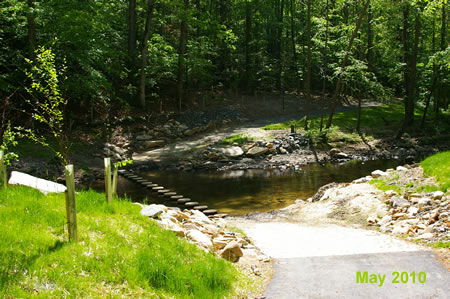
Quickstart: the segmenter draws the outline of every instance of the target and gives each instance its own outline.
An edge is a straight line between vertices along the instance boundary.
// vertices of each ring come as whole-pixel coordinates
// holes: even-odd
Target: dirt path
[[[281,115],[274,115],[260,119],[252,120],[232,126],[217,129],[190,137],[177,142],[168,144],[163,147],[155,149],[134,153],[132,159],[137,163],[145,163],[146,161],[159,162],[171,162],[190,159],[194,158],[197,152],[203,150],[208,146],[213,144],[223,139],[234,135],[243,133],[251,137],[262,139],[268,138],[275,132],[262,130],[262,127],[269,124],[289,121],[299,119],[304,116],[303,110],[299,109],[296,113],[286,112]],[[349,105],[338,107],[337,112],[353,110],[358,107],[354,105]],[[315,117],[320,115],[320,110],[318,106],[313,105],[311,111],[311,117]],[[368,102],[363,104],[363,108],[378,105],[380,103]]]

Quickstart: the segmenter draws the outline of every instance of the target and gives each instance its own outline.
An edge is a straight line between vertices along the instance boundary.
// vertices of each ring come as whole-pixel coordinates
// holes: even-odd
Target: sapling
[[[70,162],[69,155],[68,137],[65,135],[64,120],[64,113],[67,100],[61,95],[59,87],[60,78],[64,78],[66,68],[65,64],[58,70],[55,61],[55,56],[51,49],[46,49],[43,45],[36,50],[36,59],[33,61],[29,59],[25,59],[30,67],[30,71],[26,71],[26,75],[31,81],[31,87],[25,88],[31,97],[25,100],[32,106],[32,118],[45,126],[58,145],[54,146],[48,142],[46,137],[29,128],[17,127],[17,131],[20,136],[28,138],[37,143],[45,147],[54,153],[63,167]]]

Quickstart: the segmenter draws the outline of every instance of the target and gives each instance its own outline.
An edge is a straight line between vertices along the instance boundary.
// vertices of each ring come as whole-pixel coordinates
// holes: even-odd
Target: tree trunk
[[[368,13],[367,22],[367,58],[368,70],[371,71],[372,71],[372,60],[373,54],[372,56],[373,39],[372,28],[371,24],[372,20],[372,16],[370,0],[369,1]]]
[[[145,29],[142,46],[141,59],[140,83],[140,104],[142,108],[145,108],[146,93],[145,89],[146,77],[146,73],[145,69],[147,65],[147,51],[148,53],[147,45],[150,33],[150,31],[153,15],[154,7],[153,0],[148,0],[147,5],[148,5],[147,10],[147,15]]]
[[[136,0],[129,0],[128,15],[128,50],[129,64],[130,70],[133,70],[135,65],[134,64],[136,53],[136,44],[137,40],[136,39],[137,34],[136,15]]]
[[[326,0],[326,14],[325,18],[326,18],[325,39],[325,44],[323,56],[323,69],[322,90],[322,101],[325,102],[326,83],[327,79],[328,64],[327,60],[328,48],[328,37],[329,17],[329,4],[328,0]],[[324,114],[322,106],[321,109],[320,131],[321,132],[323,128],[323,122]]]
[[[436,83],[437,79],[436,81],[435,71],[433,69],[432,81],[426,103],[423,113],[421,124],[421,128],[423,128],[425,123],[427,113],[433,92],[435,88]]]
[[[137,54],[137,35],[136,4],[136,0],[129,0],[128,7],[128,30],[127,58],[126,62],[128,70],[128,82],[131,86],[135,86],[137,63],[136,64]],[[136,100],[134,94],[129,94],[129,98],[128,101],[133,104]]]
[[[304,129],[308,131],[308,123],[310,115],[311,89],[311,17],[310,13],[311,7],[311,0],[307,0],[307,17],[306,21],[307,47],[307,62],[306,85],[306,107],[305,124]]]
[[[250,53],[251,33],[252,23],[250,2],[246,0],[245,7],[245,44],[244,48],[245,54],[245,72],[244,87],[247,92],[250,92],[252,88],[251,89],[252,84],[251,79],[252,75],[251,74],[251,60]]]
[[[276,88],[280,90],[281,91],[283,87],[282,84],[283,61],[282,56],[282,40],[284,25],[283,27],[284,6],[285,0],[281,0],[281,3],[279,3],[278,15],[277,16],[278,23],[276,27],[277,27],[276,49],[276,55],[278,62],[278,71],[276,81]]]
[[[416,86],[416,80],[417,68],[416,66],[417,62],[418,46],[420,30],[420,19],[419,12],[416,12],[415,21],[415,32],[413,52],[411,58],[410,73],[410,77],[408,89],[408,95],[407,99],[405,103],[405,117],[404,126],[407,126],[413,122],[414,112],[414,102]]]
[[[29,58],[34,61],[36,57],[35,55],[36,37],[36,27],[34,15],[34,0],[28,0],[28,7],[29,11],[27,15],[28,38],[28,42]]]
[[[187,16],[185,14],[181,23],[180,36],[178,63],[177,86],[177,90],[178,108],[180,112],[182,108],[182,104],[184,96],[184,84],[186,72],[185,59],[185,53],[187,40],[188,30]],[[187,11],[189,7],[189,0],[184,0],[185,10]]]
[[[446,2],[448,1],[442,0],[442,5],[441,30],[441,41],[440,45],[441,47],[441,51],[444,51],[446,48],[447,47],[446,42]]]
[[[366,13],[370,0],[367,0],[364,6],[351,37],[345,53],[344,59],[343,59],[341,67],[341,72],[338,78],[332,100],[332,106],[328,120],[326,126],[327,129],[331,127],[332,121],[336,107],[337,107],[338,99],[339,98],[342,81],[342,74],[345,70],[347,64],[348,58],[352,48],[353,42],[358,32],[363,19]]]
[[[295,38],[296,34],[294,20],[295,9],[294,8],[294,1],[296,0],[292,0],[290,1],[291,19],[291,40],[293,59],[294,70],[295,72],[295,77],[297,77],[299,73],[298,64],[297,65],[298,61],[297,55]]]
[[[421,124],[421,128],[423,128],[424,127],[427,113],[431,99],[433,93],[435,88],[436,81],[436,66],[433,62],[433,71],[431,81],[432,81],[426,103],[423,113]],[[432,51],[433,55],[436,51],[436,47],[435,49],[436,43],[436,36],[435,32],[436,22],[435,15],[433,15],[432,32]]]
[[[361,91],[362,89],[361,84],[358,93],[358,104],[357,117],[356,130],[359,134],[360,133],[360,129],[361,113],[361,106],[362,96]]]
[[[447,46],[446,41],[446,32],[447,34],[446,25],[446,3],[447,1],[442,0],[442,10],[441,37],[441,51],[445,50]],[[442,97],[442,105],[445,111],[447,111],[448,107],[446,95],[447,90],[446,86],[442,85],[442,81],[441,83]],[[444,74],[447,73],[448,75],[448,70],[444,70]],[[439,109],[437,109],[436,114],[437,114]]]
[[[409,39],[408,28],[409,6],[408,2],[404,2],[403,15],[403,27],[402,32],[403,54],[403,59],[404,67],[403,80],[405,96],[406,97],[408,96],[407,91],[408,93],[409,81],[409,48],[408,43]]]

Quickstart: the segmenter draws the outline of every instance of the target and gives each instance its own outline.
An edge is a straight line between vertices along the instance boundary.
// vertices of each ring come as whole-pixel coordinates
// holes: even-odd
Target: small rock
[[[393,234],[406,234],[408,232],[409,228],[410,227],[400,225],[396,225],[396,227],[395,225],[392,231]]]
[[[441,199],[444,195],[445,194],[441,191],[436,191],[432,193],[432,199]]]
[[[392,217],[388,215],[385,216],[378,221],[378,225],[383,226],[390,222],[391,220],[392,222]]]
[[[392,206],[395,208],[409,207],[411,205],[410,202],[404,199],[400,198],[393,198],[392,201]]]
[[[431,233],[425,233],[423,234],[422,234],[416,237],[415,239],[431,239],[435,236]]]
[[[409,215],[413,216],[417,214],[419,210],[417,207],[412,206],[410,207],[409,207],[407,211]]]
[[[399,171],[404,171],[408,170],[406,167],[402,166],[397,166],[396,170]]]
[[[239,258],[243,256],[243,253],[241,249],[239,244],[235,241],[233,241],[226,245],[226,247],[221,251],[220,255],[221,257],[229,260],[233,262],[237,262],[239,259]]]
[[[367,219],[368,226],[369,225],[376,225],[377,223],[377,219],[375,217],[371,216],[370,215]]]
[[[439,220],[443,219],[447,219],[449,215],[449,213],[448,212],[444,212],[439,215]]]
[[[222,238],[215,238],[213,241],[213,245],[215,250],[220,250],[224,248],[225,248],[228,243],[226,239]]]
[[[397,220],[406,219],[407,217],[406,213],[396,213],[392,215],[392,219]]]
[[[384,192],[384,194],[386,198],[390,198],[396,195],[398,195],[396,191],[392,190],[388,190]]]
[[[337,154],[341,153],[341,152],[340,150],[336,148],[332,148],[329,152],[329,156],[332,157],[333,157]]]
[[[376,170],[372,172],[371,171],[371,176],[374,178],[383,177],[381,176],[385,176],[388,174],[385,172],[380,170]]]

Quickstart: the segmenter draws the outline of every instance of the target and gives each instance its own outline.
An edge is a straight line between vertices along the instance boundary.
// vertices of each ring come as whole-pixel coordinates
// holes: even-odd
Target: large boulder
[[[167,211],[167,207],[163,205],[152,204],[148,206],[144,206],[141,211],[140,210],[141,215],[153,218],[158,218],[163,212]]]
[[[269,149],[267,147],[263,147],[255,146],[257,147],[253,147],[248,150],[247,155],[251,157],[261,155],[266,153]]]
[[[11,176],[7,184],[14,185],[22,185],[30,187],[36,189],[45,194],[52,193],[61,193],[67,190],[66,186],[50,181],[32,176],[25,173],[20,172],[16,171],[12,171]]]
[[[225,148],[221,150],[223,154],[227,157],[232,158],[237,158],[243,155],[244,153],[242,149],[240,147],[236,146],[231,146],[233,147]]]
[[[186,232],[187,237],[199,245],[206,248],[212,248],[213,244],[210,238],[205,234],[198,230],[194,229],[191,229]]]

